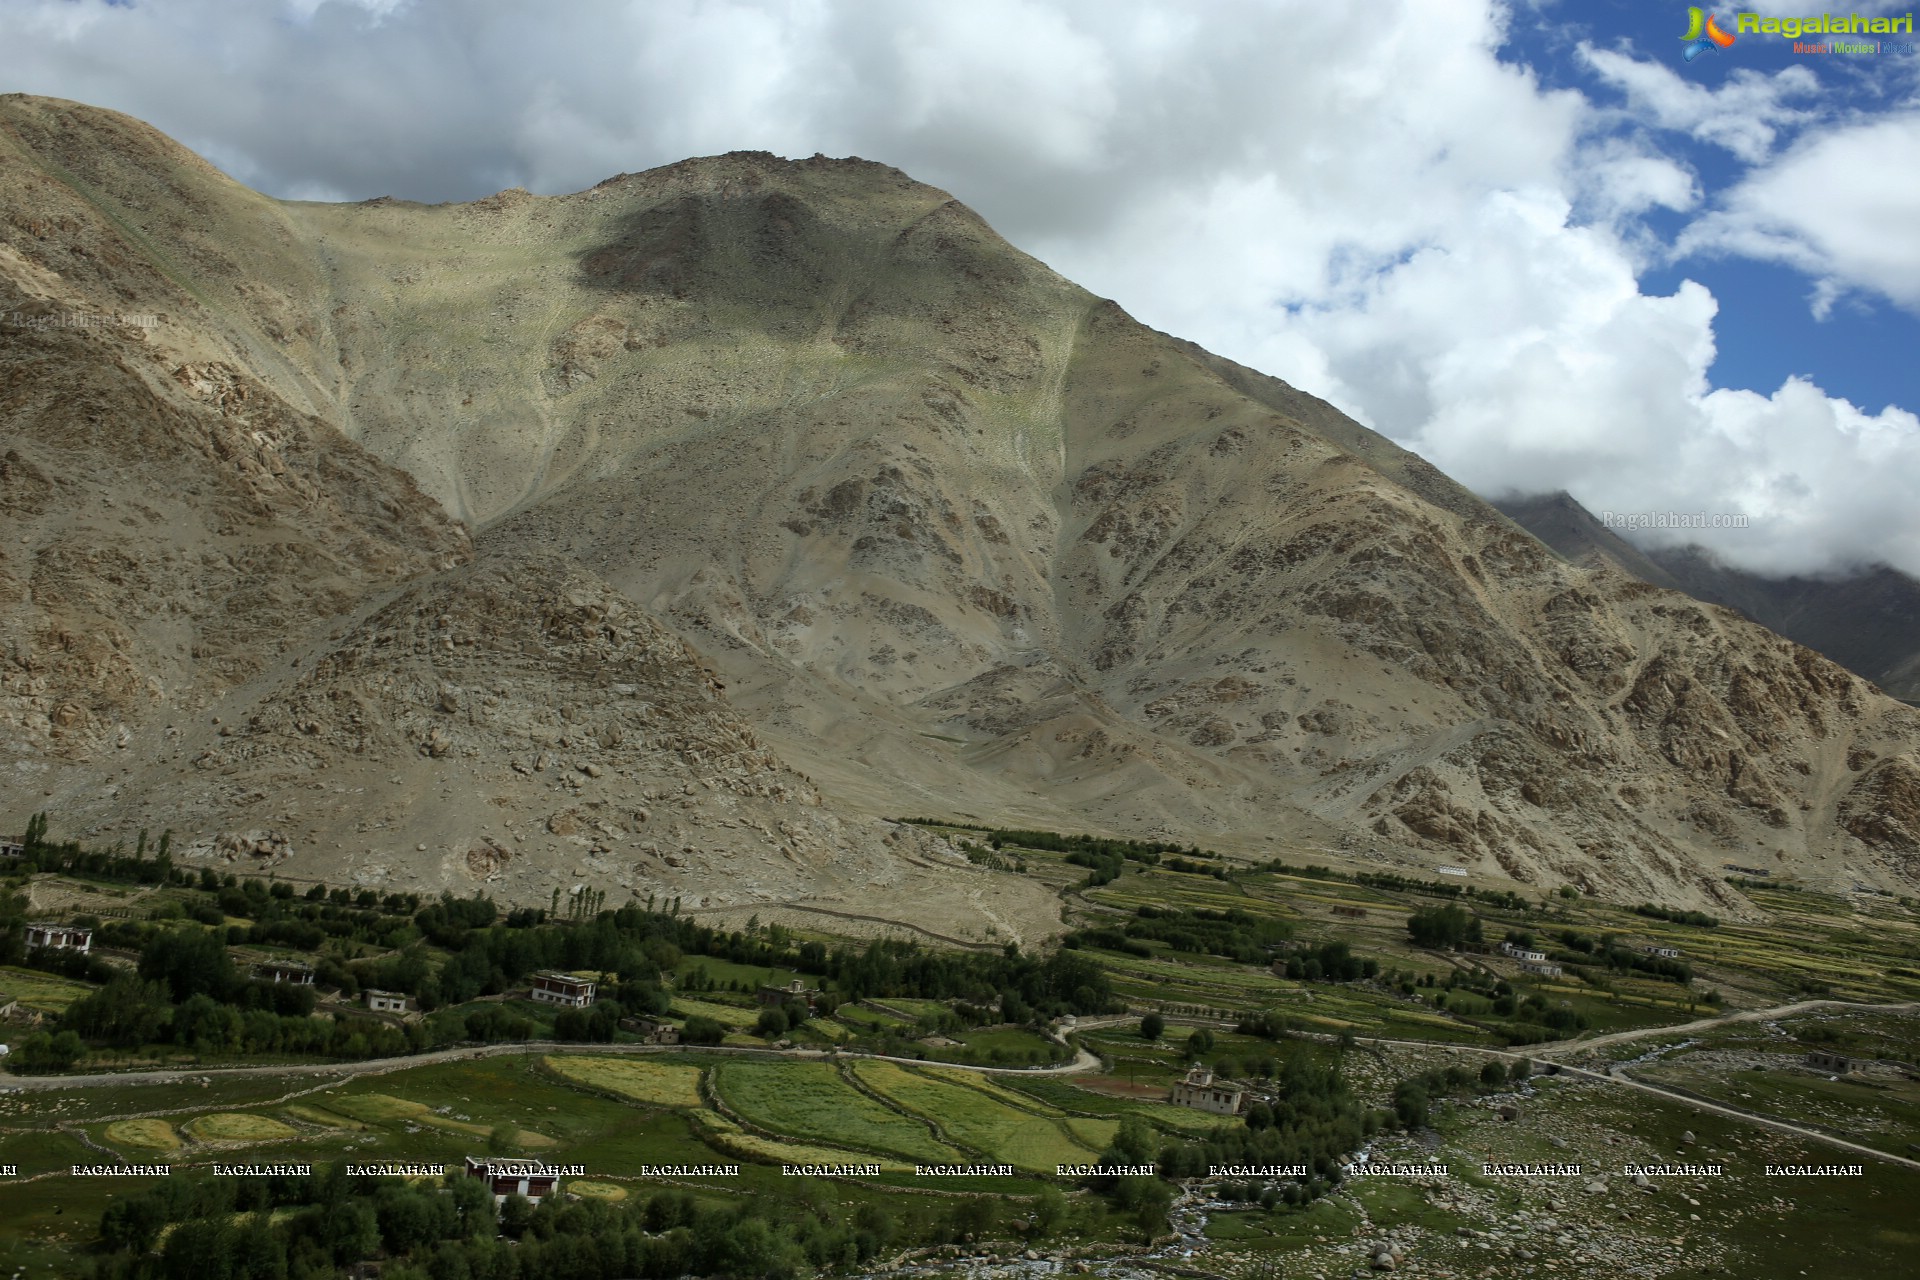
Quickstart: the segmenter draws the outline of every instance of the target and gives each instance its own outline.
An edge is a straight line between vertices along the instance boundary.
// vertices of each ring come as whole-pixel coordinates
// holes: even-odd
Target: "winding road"
[[[1378,1037],[1355,1037],[1356,1044],[1451,1050],[1509,1062],[1526,1061],[1547,1062],[1559,1075],[1636,1090],[1678,1105],[1770,1129],[1858,1155],[1920,1171],[1920,1161],[1778,1118],[1679,1092],[1627,1076],[1616,1069],[1594,1070],[1556,1060],[1640,1039],[1689,1035],[1723,1025],[1774,1019],[1825,1008],[1864,1012],[1916,1012],[1920,1003],[1863,1004],[1818,999],[1732,1013],[1685,1023],[1640,1028],[1516,1051],[1486,1047]],[[58,1076],[5,1076],[0,1093],[45,1092],[93,1088],[192,1083],[213,1079],[313,1077],[321,1081],[268,1104],[323,1089],[335,1081],[508,1054],[583,1053],[602,1055],[675,1053],[688,1051],[685,1045],[593,1045],[570,1042],[539,1041],[460,1047],[405,1057],[346,1063],[159,1070]],[[1101,1067],[1100,1057],[1075,1044],[1073,1061],[1044,1067],[1001,1067],[954,1063],[930,1064],[988,1074],[1054,1077],[1085,1073]],[[858,1058],[928,1066],[925,1059],[826,1050],[716,1046],[699,1048],[700,1052],[823,1060]],[[1072,1031],[1096,1029],[1129,1019],[1091,1019],[1066,1029]],[[205,1110],[203,1105],[175,1108],[180,1112]],[[1070,1045],[1062,1032],[1054,1034],[1056,1041]]]

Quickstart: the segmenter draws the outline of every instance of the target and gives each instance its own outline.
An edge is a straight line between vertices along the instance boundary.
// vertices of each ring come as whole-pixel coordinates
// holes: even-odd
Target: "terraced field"
[[[713,1086],[725,1104],[757,1128],[826,1144],[840,1143],[858,1150],[888,1153],[927,1163],[965,1163],[966,1154],[934,1138],[930,1126],[865,1095],[840,1076],[837,1067],[826,1063],[728,1061],[713,1069]]]
[[[742,1159],[779,1164],[801,1165],[878,1163],[886,1173],[910,1172],[914,1162],[887,1155],[838,1147],[780,1140],[748,1132],[726,1117],[709,1112],[701,1116],[701,1126],[707,1131],[709,1144],[724,1152]]]
[[[994,1160],[1034,1171],[1049,1171],[1056,1165],[1094,1160],[1118,1128],[1117,1121],[1082,1119],[1075,1125],[1063,1114],[1030,1101],[1024,1108],[1013,1103],[1010,1095],[997,1097],[982,1090],[890,1063],[865,1060],[852,1068],[860,1081],[898,1107],[935,1124],[948,1140]]]
[[[753,1026],[758,1016],[758,1010],[677,995],[672,1002],[676,1015],[708,1017],[730,1028],[743,1028]]]
[[[0,967],[0,992],[17,999],[24,1008],[43,1013],[60,1013],[75,1000],[89,994],[94,988],[86,984],[67,980],[44,972],[11,966]]]
[[[555,1055],[541,1060],[547,1069],[565,1078],[648,1104],[672,1107],[697,1108],[704,1105],[699,1088],[701,1069],[693,1065],[662,1062],[644,1058]]]

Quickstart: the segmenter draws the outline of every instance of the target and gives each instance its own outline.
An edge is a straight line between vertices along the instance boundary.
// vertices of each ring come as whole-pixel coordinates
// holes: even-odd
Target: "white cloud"
[[[1358,29],[1347,7],[1306,0],[1221,0],[1206,6],[1034,0],[907,6],[888,0],[589,0],[541,7],[504,0],[291,0],[283,7],[187,0],[117,9],[97,0],[14,0],[0,74],[13,87],[126,109],[183,139],[249,183],[276,194],[471,198],[515,183],[545,192],[581,189],[610,175],[729,149],[864,155],[956,192],[1020,246],[1152,323],[1329,397],[1485,492],[1566,488],[1596,508],[1743,511],[1765,521],[1706,541],[1737,564],[1804,571],[1882,557],[1920,573],[1919,518],[1903,496],[1920,490],[1913,416],[1866,413],[1797,379],[1768,394],[1710,388],[1715,299],[1696,283],[1659,297],[1641,292],[1639,271],[1667,256],[1642,214],[1707,209],[1683,247],[1784,261],[1813,274],[1828,303],[1853,289],[1920,303],[1917,117],[1904,115],[1791,140],[1813,117],[1811,72],[1733,70],[1711,90],[1620,51],[1581,46],[1576,58],[1625,104],[1605,107],[1498,58],[1510,10],[1490,0],[1380,0]],[[1696,138],[1758,169],[1717,200],[1660,134]]]
[[[1687,134],[1698,141],[1722,147],[1749,164],[1762,161],[1772,149],[1782,129],[1814,119],[1811,109],[1789,105],[1795,100],[1817,96],[1821,87],[1817,77],[1805,66],[1793,65],[1771,75],[1744,68],[1733,71],[1718,90],[1682,78],[1670,66],[1583,44],[1579,55],[1602,80],[1621,90],[1627,97],[1629,114],[1643,123]]]
[[[1920,312],[1920,184],[1912,179],[1920,170],[1920,112],[1909,113],[1817,131],[1771,164],[1748,175],[1723,198],[1721,210],[1697,222],[1680,240],[1682,251],[1710,251],[1785,262],[1819,279],[1815,308],[1827,307],[1848,288],[1878,295]]]

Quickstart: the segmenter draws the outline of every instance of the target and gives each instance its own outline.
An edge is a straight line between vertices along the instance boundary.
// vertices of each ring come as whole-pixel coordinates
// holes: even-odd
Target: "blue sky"
[[[1647,268],[1641,278],[1648,292],[1668,293],[1687,277],[1705,284],[1721,303],[1715,326],[1720,345],[1710,375],[1720,385],[1771,390],[1787,372],[1801,375],[1867,409],[1920,404],[1919,315],[1861,289],[1816,316],[1813,304],[1817,284],[1803,271],[1752,258],[1695,252]],[[1687,82],[1709,89],[1723,89],[1730,76],[1803,67],[1817,79],[1819,89],[1798,99],[1813,118],[1785,132],[1787,138],[1847,118],[1883,114],[1914,94],[1920,61],[1901,53],[1860,57],[1794,55],[1792,40],[1768,34],[1737,38],[1732,48],[1702,53],[1689,64],[1682,59],[1687,6],[1613,0],[1587,0],[1517,12],[1498,55],[1532,70],[1546,86],[1579,92],[1601,105],[1630,110],[1626,93],[1597,74],[1579,52],[1582,45],[1630,52],[1636,57],[1665,60]],[[1724,150],[1676,129],[1655,130],[1653,140],[1696,174],[1706,192],[1725,191],[1749,168]],[[1655,236],[1671,245],[1690,219],[1668,210],[1652,210],[1646,222]],[[1831,10],[1838,16],[1906,16],[1911,10],[1885,5]],[[1769,17],[1829,12],[1811,5],[1796,9],[1774,7],[1749,10]],[[1723,27],[1736,28],[1738,9],[1714,9]],[[1920,44],[1920,37],[1902,34],[1886,40]]]
[[[282,198],[468,200],[517,184],[542,195],[583,189],[610,175],[736,149],[877,159],[956,194],[1016,245],[1144,320],[1325,397],[1486,495],[1566,489],[1594,510],[1745,514],[1748,526],[1702,536],[1728,562],[1764,573],[1844,572],[1881,561],[1920,575],[1920,393],[1911,359],[1920,318],[1920,56],[1806,57],[1759,33],[1683,63],[1686,6],[1605,0],[1376,0],[1364,7],[1298,0],[573,0],[563,5],[509,0],[0,0],[0,88],[72,98],[144,118],[253,187]],[[1884,0],[1862,0],[1862,13],[1907,12]]]

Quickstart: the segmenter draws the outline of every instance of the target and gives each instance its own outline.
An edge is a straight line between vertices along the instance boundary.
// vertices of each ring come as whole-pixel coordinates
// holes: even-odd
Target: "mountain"
[[[1640,550],[1605,527],[1565,492],[1534,497],[1497,499],[1493,505],[1567,559],[1576,563],[1604,562],[1646,582],[1736,610],[1773,631],[1817,651],[1879,685],[1885,691],[1909,703],[1920,702],[1920,581],[1884,565],[1830,578],[1768,577],[1727,566],[1698,545]]]
[[[977,938],[1034,936],[1050,928],[1047,895],[1025,877],[973,869],[945,842],[879,819],[905,814],[1198,841],[1234,854],[1466,868],[1488,882],[1745,911],[1721,865],[1764,865],[1817,882],[1911,887],[1920,832],[1920,717],[1845,670],[1727,610],[1563,559],[1432,467],[1293,388],[1145,327],[1014,249],[953,197],[872,162],[741,153],[691,160],[556,198],[511,191],[464,205],[278,203],[242,188],[142,124],[72,103],[0,99],[0,203],[14,233],[0,268],[5,307],[36,317],[150,315],[156,322],[32,329],[41,357],[2,356],[23,474],[97,476],[93,487],[50,490],[26,537],[6,546],[8,581],[58,580],[90,613],[8,605],[10,768],[40,793],[7,800],[9,819],[40,807],[102,832],[170,822],[209,856],[262,846],[283,874],[495,886],[503,896],[540,902],[556,883],[676,894],[713,908],[787,902]],[[138,443],[154,418],[283,454],[351,460],[246,522],[197,515],[170,562],[101,513],[213,499],[241,468],[214,448],[150,472]],[[59,627],[126,665],[124,695],[48,658]],[[91,403],[56,391],[113,363],[128,372]],[[276,555],[189,554],[229,528]],[[85,711],[60,737],[34,717],[67,703]]]

